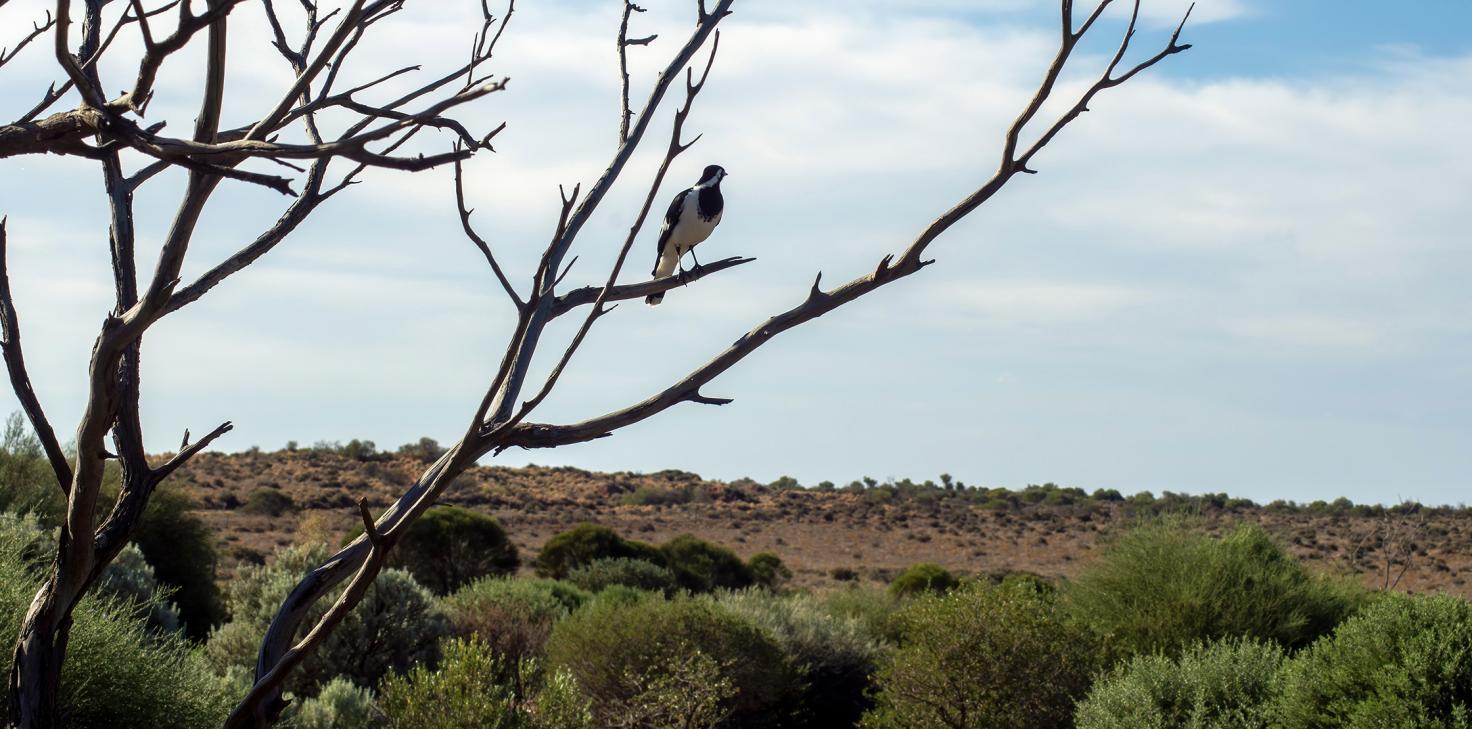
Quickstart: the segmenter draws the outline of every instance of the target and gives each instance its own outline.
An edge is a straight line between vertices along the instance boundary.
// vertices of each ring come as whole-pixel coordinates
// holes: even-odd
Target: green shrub
[[[411,525],[401,541],[390,554],[391,564],[409,571],[416,580],[438,594],[447,594],[481,577],[514,574],[520,563],[517,550],[495,518],[468,509],[451,506],[431,508]]]
[[[192,512],[195,504],[176,487],[166,486],[155,489],[132,537],[161,584],[172,589],[171,599],[177,608],[186,634],[192,639],[204,639],[225,617],[222,593],[216,581],[217,549],[213,534],[203,520]]]
[[[853,620],[871,640],[885,644],[896,644],[900,638],[897,614],[900,607],[900,602],[885,590],[855,587],[829,592],[820,601],[825,611],[836,617]]]
[[[56,478],[39,440],[31,431],[21,412],[12,412],[7,418],[0,439],[0,511],[16,513],[34,513],[46,526],[59,526],[65,511],[65,504]]]
[[[1188,647],[1177,660],[1158,654],[1137,657],[1097,680],[1086,699],[1079,704],[1076,716],[1077,729],[1267,729],[1272,725],[1270,713],[1275,677],[1285,657],[1281,646],[1248,638],[1236,638]]]
[[[1285,729],[1316,729],[1334,727],[1352,729],[1461,729],[1472,726],[1472,604],[1452,596],[1423,597],[1394,594],[1379,598],[1339,626],[1332,636],[1321,640],[1284,664],[1278,708],[1280,723]]]
[[[578,695],[572,678],[564,672],[552,672],[536,687],[534,695],[520,694],[504,676],[518,676],[517,685],[533,685],[531,677],[542,674],[535,661],[509,662],[484,643],[472,639],[448,641],[443,647],[443,658],[437,671],[418,664],[405,674],[388,676],[380,686],[379,702],[392,729],[592,729],[592,717],[587,702]]]
[[[487,578],[470,584],[445,599],[444,608],[455,635],[465,638],[477,637],[479,641],[514,664],[519,660],[542,656],[548,638],[555,623],[587,602],[590,596],[582,590],[568,583],[550,580]]]
[[[403,570],[382,571],[362,600],[287,680],[287,689],[299,695],[313,696],[330,678],[342,674],[360,685],[373,685],[388,671],[403,671],[415,663],[435,660],[438,640],[449,632],[449,624],[434,597]],[[303,574],[323,561],[329,555],[324,545],[279,550],[273,562],[263,567],[242,567],[227,588],[227,602],[232,619],[212,633],[204,653],[221,673],[231,666],[254,667],[258,642],[280,605]],[[300,638],[335,599],[335,593],[316,604],[301,625]]]
[[[909,597],[927,593],[946,593],[959,585],[959,580],[947,570],[940,566],[932,563],[920,563],[912,566],[893,580],[889,587],[890,593],[897,597]]]
[[[154,573],[141,552],[135,545],[129,543],[101,573],[93,589],[102,595],[108,595],[140,607],[151,629],[167,632],[179,631],[180,626],[180,616],[174,605],[167,600]]]
[[[639,559],[662,565],[666,563],[660,551],[651,545],[622,538],[610,528],[593,524],[582,524],[549,538],[535,561],[536,574],[544,577],[563,578],[574,568],[589,564],[600,559],[617,558]]]
[[[728,715],[735,724],[769,716],[789,698],[799,678],[786,655],[765,631],[711,601],[683,598],[667,601],[654,597],[633,603],[597,600],[557,624],[547,648],[549,665],[568,670],[591,704],[601,726],[675,726],[650,719],[681,710],[705,715]],[[638,723],[640,716],[651,723]]]
[[[771,591],[776,591],[782,588],[793,576],[791,569],[786,566],[778,555],[770,552],[762,552],[752,556],[746,564],[752,576],[755,584]]]
[[[1159,523],[1130,531],[1117,540],[1072,583],[1066,591],[1073,609],[1123,650],[1130,653],[1175,652],[1192,643],[1242,635],[1275,641],[1290,649],[1302,647],[1329,631],[1363,601],[1363,590],[1347,581],[1312,575],[1257,526],[1244,526],[1222,539],[1188,532],[1180,523]]]
[[[570,571],[567,577],[568,581],[590,592],[598,592],[610,586],[619,585],[646,591],[672,594],[677,588],[675,576],[669,569],[646,561],[627,558],[611,558],[598,560]]]
[[[991,586],[974,584],[943,595],[929,594],[916,599],[899,612],[900,646],[884,661],[875,677],[877,706],[863,718],[865,729],[996,729],[1069,726],[1075,701],[1087,691],[1092,674],[1104,664],[1099,642],[1085,627],[1069,618],[1053,597],[1024,584]]]
[[[251,491],[240,508],[244,513],[274,517],[280,516],[296,508],[296,504],[290,496],[275,488],[261,487]]]
[[[730,550],[687,534],[676,537],[665,543],[661,548],[666,564],[674,574],[677,582],[682,588],[695,592],[707,592],[717,589],[741,589],[753,584],[753,574],[745,563]]]
[[[67,659],[63,667],[59,700],[62,726],[80,728],[143,727],[197,729],[222,725],[233,699],[182,638],[150,630],[138,615],[149,612],[151,605],[140,606],[132,602],[94,595],[84,599],[74,610]],[[0,634],[14,636],[42,580],[34,569],[35,555],[22,555],[24,548],[46,538],[35,520],[0,513]],[[0,651],[0,673],[10,674],[13,650]],[[8,695],[0,692],[0,714],[6,709]]]
[[[387,676],[380,687],[379,701],[392,729],[520,729],[528,724],[516,705],[516,696],[510,685],[499,681],[508,671],[505,661],[485,644],[472,638],[467,641],[455,640],[445,643],[439,670],[431,670],[425,665],[415,665],[407,674]]]
[[[337,677],[328,682],[316,697],[300,702],[294,702],[288,706],[289,717],[282,723],[291,729],[375,729],[383,725],[386,718],[375,702],[372,692],[357,686],[348,679]]]
[[[722,606],[743,617],[770,635],[797,666],[805,685],[793,707],[777,713],[792,717],[791,727],[853,727],[872,703],[865,694],[881,653],[880,645],[869,637],[856,619],[836,617],[825,610],[815,597],[804,595],[778,597],[764,590],[753,589],[722,594],[717,600]]]

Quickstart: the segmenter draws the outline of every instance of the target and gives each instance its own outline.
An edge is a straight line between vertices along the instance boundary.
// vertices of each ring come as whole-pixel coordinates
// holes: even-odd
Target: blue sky
[[[1472,256],[1467,235],[1472,175],[1472,42],[1455,32],[1472,21],[1472,5],[1442,0],[1410,4],[1206,0],[1182,38],[1196,48],[1105,97],[1039,157],[1037,167],[934,246],[939,265],[777,340],[706,389],[737,400],[725,408],[685,406],[600,442],[553,451],[505,453],[498,462],[568,464],[603,470],[688,469],[713,478],[931,478],[944,471],[973,484],[1014,486],[1049,481],[1091,489],[1225,491],[1258,499],[1460,502],[1472,482]],[[818,268],[830,282],[859,275],[984,179],[994,166],[1002,130],[1041,75],[1055,43],[1056,8],[1034,0],[737,2],[710,85],[689,124],[707,136],[671,172],[680,187],[711,161],[729,168],[727,217],[701,256],[756,255],[759,262],[672,294],[659,309],[625,306],[599,326],[539,418],[577,420],[644,398],[803,294]],[[458,232],[447,174],[373,175],[258,265],[157,327],[146,342],[145,426],[157,451],[227,418],[238,424],[221,449],[367,437],[388,447],[426,435],[449,441],[473,411],[512,319],[479,255]],[[526,277],[555,216],[557,184],[594,180],[613,149],[617,79],[610,52],[619,4],[538,0],[519,6],[495,69],[512,77],[511,89],[473,108],[479,124],[509,123],[496,148],[469,168],[477,221],[513,270]],[[63,434],[77,422],[88,348],[110,297],[100,190],[91,164],[29,157],[3,163],[0,212],[10,216],[11,268],[37,388]],[[198,273],[252,236],[283,207],[273,193],[230,188],[209,211],[186,272]],[[410,6],[396,32],[375,46],[361,74],[468,42],[463,19]],[[629,222],[658,152],[650,145],[588,231],[573,284],[595,280]],[[688,3],[660,0],[637,22],[661,40],[635,53],[634,71],[647,79],[689,23]],[[285,72],[262,62],[233,74],[231,114],[243,121],[278,89]],[[5,117],[27,108],[48,72],[35,50],[0,74]],[[166,75],[153,111],[184,127],[192,116],[189,66]],[[180,181],[166,176],[140,198],[145,241],[160,234]],[[1141,51],[1163,40],[1184,2],[1147,0]],[[0,10],[0,43],[10,43],[26,13],[45,4],[18,0]],[[1080,79],[1113,40],[1103,38],[1080,60]],[[242,48],[260,23],[247,12],[235,28]],[[665,108],[650,139],[668,134]],[[634,256],[652,255],[652,230]]]

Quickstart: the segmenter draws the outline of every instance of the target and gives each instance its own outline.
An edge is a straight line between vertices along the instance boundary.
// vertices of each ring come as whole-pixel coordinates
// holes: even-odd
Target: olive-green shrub
[[[705,717],[727,716],[734,726],[756,726],[786,704],[799,681],[797,670],[771,636],[753,623],[708,600],[683,598],[667,601],[653,595],[637,602],[596,600],[557,624],[547,648],[549,666],[569,671],[591,704],[600,726],[665,726],[656,717],[688,712]]]
[[[1076,701],[1087,691],[1092,676],[1104,663],[1099,641],[1086,627],[1070,618],[1051,595],[1026,584],[1014,583],[995,586],[972,584],[942,595],[929,594],[915,599],[899,612],[900,644],[882,664],[875,677],[877,706],[863,717],[864,729],[1001,729],[1069,726]]]
[[[624,539],[611,529],[600,525],[585,523],[551,537],[544,545],[534,563],[537,574],[544,577],[563,578],[573,569],[601,559],[622,558],[639,559],[661,565],[665,564],[664,556],[656,547],[642,542]]]
[[[754,584],[771,591],[776,591],[782,588],[793,576],[791,569],[786,566],[779,556],[771,552],[762,552],[752,556],[747,562],[747,566],[752,576]]]
[[[62,672],[59,702],[61,725],[77,729],[110,729],[114,727],[150,727],[160,729],[201,729],[219,727],[230,710],[232,697],[181,637],[149,629],[139,614],[148,612],[152,605],[140,606],[132,601],[95,595],[85,598],[74,611],[67,656]],[[34,553],[26,554],[27,548],[47,538],[35,518],[0,513],[0,635],[17,636],[21,621],[41,583]],[[0,651],[0,673],[10,673],[13,651]],[[0,691],[0,713],[4,713],[9,695]]]
[[[1312,574],[1257,526],[1243,526],[1218,539],[1193,532],[1180,523],[1164,522],[1137,528],[1123,535],[1064,590],[1074,611],[1126,653],[1145,654],[1159,651],[1174,654],[1190,644],[1227,637],[1246,636],[1275,641],[1291,650],[1302,647],[1325,634],[1357,608],[1365,598],[1363,589],[1346,580]]]
[[[1472,726],[1472,604],[1458,597],[1391,594],[1379,598],[1339,626],[1337,630],[1288,661],[1284,666],[1277,708],[1279,725],[1286,729],[1465,729]]]
[[[1187,647],[1177,659],[1159,654],[1138,656],[1096,680],[1086,699],[1079,704],[1075,718],[1078,729],[1269,729],[1276,676],[1284,660],[1284,650],[1275,644],[1248,638],[1235,638]]]
[[[886,590],[853,586],[823,594],[819,603],[827,613],[836,617],[854,620],[870,639],[882,644],[891,645],[897,643],[900,636],[897,615],[902,603]]]
[[[481,577],[514,574],[520,564],[518,552],[499,523],[492,517],[466,508],[451,506],[431,508],[411,525],[401,541],[390,554],[390,565],[408,570],[416,580],[437,594],[445,595]]]
[[[674,574],[667,568],[642,560],[626,558],[606,558],[570,570],[566,580],[590,592],[598,592],[610,586],[619,585],[646,591],[671,594],[678,588]]]
[[[873,703],[866,694],[870,686],[870,678],[882,653],[880,645],[868,635],[856,619],[837,617],[827,612],[817,599],[809,595],[777,596],[762,588],[723,593],[716,598],[719,604],[765,631],[793,661],[803,679],[803,690],[793,696],[793,706],[777,713],[789,718],[788,726],[796,728],[853,727]]]
[[[752,585],[754,581],[750,568],[732,551],[723,547],[700,539],[689,534],[683,534],[672,539],[661,546],[660,550],[664,555],[665,563],[674,574],[676,581],[682,588],[698,593],[721,589],[740,589]]]
[[[513,664],[522,659],[540,657],[555,623],[584,604],[591,596],[578,587],[562,581],[538,579],[485,578],[470,584],[446,598],[443,605],[455,635],[464,638],[474,637]]]
[[[510,663],[486,644],[472,638],[445,642],[438,669],[418,664],[405,674],[387,676],[380,686],[379,702],[391,729],[592,729],[592,717],[586,701],[577,695],[573,684],[565,673],[553,672],[544,683],[537,685],[533,696],[520,695],[508,675],[524,677],[542,673],[533,662]]]
[[[385,724],[386,717],[376,703],[372,692],[343,677],[337,677],[328,682],[316,697],[288,704],[288,713],[282,724],[289,729],[377,729]]]
[[[911,566],[893,580],[889,586],[890,593],[897,597],[908,597],[928,593],[946,593],[959,585],[959,581],[952,573],[940,566],[932,563],[919,563]]]
[[[134,540],[160,583],[173,589],[169,598],[177,608],[186,634],[192,639],[202,639],[225,618],[223,595],[215,579],[218,553],[213,533],[200,517],[193,513],[194,501],[177,488],[166,484],[154,491],[133,535]]]
[[[438,640],[449,632],[449,624],[433,595],[404,571],[391,569],[381,572],[361,601],[291,675],[286,687],[298,695],[312,696],[332,677],[343,675],[364,686],[374,685],[386,672],[406,670],[412,664],[436,659]],[[259,641],[279,606],[303,574],[329,556],[324,544],[280,550],[268,565],[243,567],[227,587],[227,602],[232,620],[212,632],[204,653],[222,674],[229,666],[254,667]],[[336,598],[332,594],[315,605],[300,629],[300,638]]]

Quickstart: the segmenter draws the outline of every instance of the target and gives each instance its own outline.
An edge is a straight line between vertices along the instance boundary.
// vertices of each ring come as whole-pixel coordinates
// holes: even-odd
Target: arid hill
[[[1375,588],[1389,581],[1412,592],[1444,591],[1468,597],[1467,570],[1472,567],[1472,511],[1411,505],[1389,509],[1334,503],[1258,505],[1218,495],[1191,498],[1169,493],[1149,499],[1044,486],[1015,492],[904,483],[822,489],[706,480],[687,472],[611,473],[534,466],[525,468],[478,467],[449,487],[442,501],[495,515],[529,562],[549,536],[585,521],[607,525],[630,537],[656,543],[686,532],[730,547],[744,557],[763,551],[776,552],[794,570],[797,584],[817,587],[850,580],[883,580],[915,562],[929,561],[966,574],[1036,573],[1049,576],[1072,575],[1111,533],[1155,514],[1183,512],[1213,532],[1243,522],[1258,522],[1302,559],[1319,569],[1355,573]],[[199,512],[221,538],[224,576],[243,562],[260,562],[279,546],[315,539],[337,542],[359,525],[355,502],[363,496],[373,508],[383,508],[425,465],[419,458],[326,449],[200,455],[174,480],[198,502]]]

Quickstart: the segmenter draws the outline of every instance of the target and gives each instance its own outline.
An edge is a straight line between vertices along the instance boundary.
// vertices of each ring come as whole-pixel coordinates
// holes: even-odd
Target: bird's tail
[[[648,295],[645,300],[646,304],[650,306],[655,306],[659,305],[664,297],[664,293],[660,293]]]

